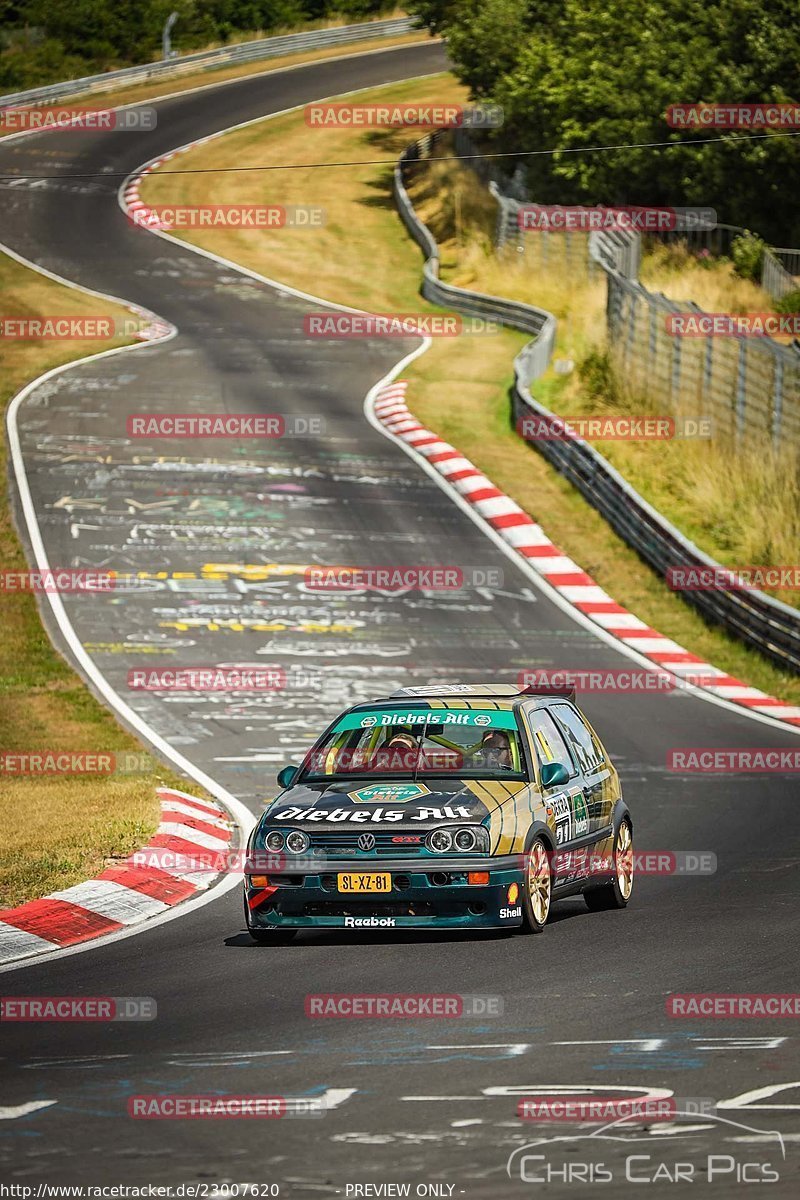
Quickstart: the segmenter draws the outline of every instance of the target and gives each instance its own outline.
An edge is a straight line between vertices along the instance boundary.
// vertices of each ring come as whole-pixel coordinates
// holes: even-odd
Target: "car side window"
[[[598,746],[590,731],[576,710],[567,704],[558,704],[553,706],[553,714],[557,719],[574,754],[583,771],[592,771],[602,764],[603,758]]]
[[[576,774],[575,764],[557,724],[547,710],[535,709],[527,713],[533,741],[540,766],[550,762],[562,762],[570,772],[571,776]]]

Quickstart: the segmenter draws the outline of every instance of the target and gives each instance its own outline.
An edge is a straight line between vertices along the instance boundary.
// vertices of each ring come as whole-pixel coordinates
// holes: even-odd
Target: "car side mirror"
[[[284,789],[291,786],[299,772],[299,767],[291,765],[287,765],[278,773],[277,778],[278,785]]]
[[[559,762],[548,762],[541,767],[541,781],[543,788],[548,788],[568,783],[570,777],[569,772],[566,766]]]

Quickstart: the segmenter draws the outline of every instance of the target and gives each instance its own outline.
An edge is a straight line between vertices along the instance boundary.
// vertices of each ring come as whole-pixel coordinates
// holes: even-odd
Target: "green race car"
[[[258,942],[284,943],[302,928],[341,928],[355,931],[409,928],[542,930],[555,899],[582,893],[590,909],[626,906],[633,886],[633,823],[622,797],[618,774],[601,742],[575,704],[574,693],[522,691],[506,685],[450,685],[400,689],[390,697],[351,707],[331,724],[298,767],[286,766],[277,777],[282,791],[267,808],[249,839],[244,886],[244,909],[249,933]]]

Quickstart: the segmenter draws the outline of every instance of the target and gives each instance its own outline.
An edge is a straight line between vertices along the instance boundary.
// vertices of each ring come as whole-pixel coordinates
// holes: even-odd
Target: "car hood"
[[[423,824],[432,825],[455,822],[480,823],[488,817],[490,811],[479,795],[483,786],[481,782],[456,779],[433,779],[426,783],[394,780],[302,784],[288,789],[273,802],[265,814],[267,824],[310,826],[319,825],[349,827],[356,825],[366,827],[407,825],[418,828]]]

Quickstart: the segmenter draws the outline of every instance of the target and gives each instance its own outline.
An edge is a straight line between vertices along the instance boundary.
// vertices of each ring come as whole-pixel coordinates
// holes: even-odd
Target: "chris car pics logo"
[[[586,1113],[567,1118],[575,1133],[545,1134],[512,1151],[506,1165],[508,1177],[528,1184],[574,1184],[578,1195],[581,1184],[610,1183],[635,1185],[615,1194],[635,1195],[635,1187],[655,1183],[670,1184],[713,1183],[729,1186],[779,1182],[785,1158],[783,1134],[774,1129],[758,1129],[704,1109],[700,1115],[694,1106],[675,1103],[671,1092],[659,1089],[617,1089],[631,1093],[626,1102],[637,1101],[628,1113],[586,1134],[578,1125]],[[680,1136],[680,1126],[686,1124],[686,1134],[680,1137],[680,1150],[665,1138],[655,1140],[649,1125],[655,1120],[668,1120]],[[690,1135],[700,1116],[706,1136],[694,1141]],[[582,1088],[583,1092],[596,1093],[605,1089]],[[541,1113],[527,1119],[543,1120]]]

